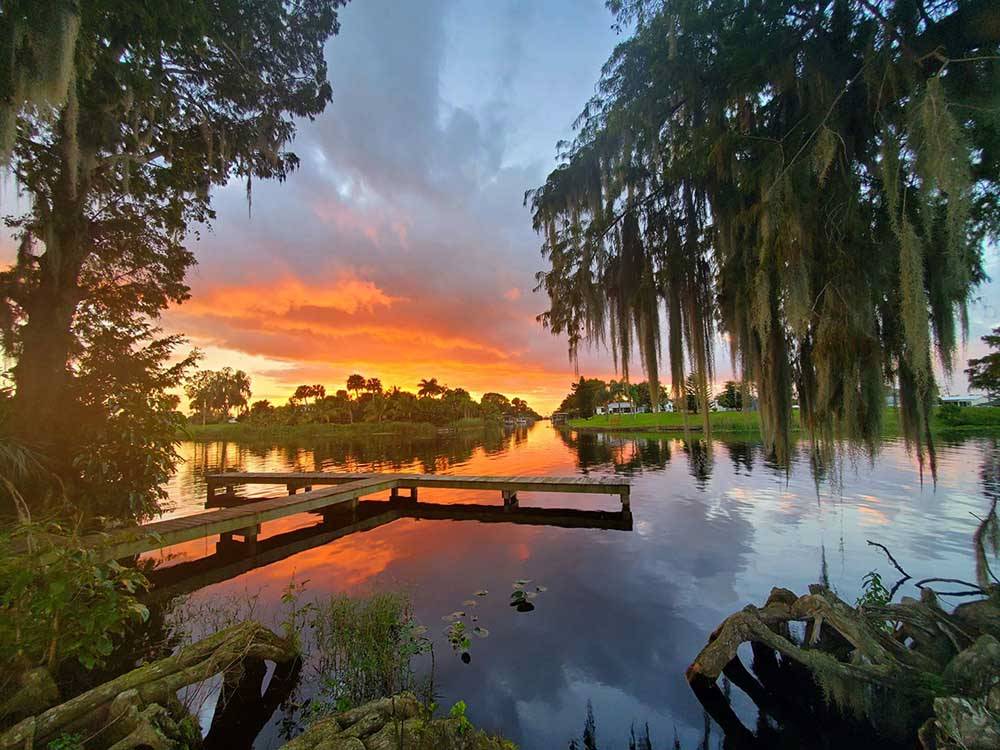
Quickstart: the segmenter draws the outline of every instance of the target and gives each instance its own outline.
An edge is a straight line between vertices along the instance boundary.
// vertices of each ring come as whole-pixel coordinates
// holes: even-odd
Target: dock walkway
[[[504,499],[502,511],[517,512],[519,491],[586,493],[620,496],[622,514],[630,517],[628,484],[615,477],[560,477],[514,476],[495,477],[419,474],[300,472],[226,472],[207,475],[208,494],[205,512],[167,520],[151,522],[132,529],[94,535],[87,541],[106,559],[124,558],[219,534],[224,545],[238,537],[251,548],[255,545],[262,523],[301,513],[335,514],[344,508],[356,508],[360,498],[388,491],[392,500],[411,500],[417,509],[424,504],[416,504],[418,488],[489,490],[499,491]],[[236,494],[233,488],[245,484],[285,485],[289,496],[265,499],[244,498]],[[442,517],[439,507],[428,505],[426,518]],[[488,512],[482,520],[501,520]],[[410,491],[408,496],[399,495],[401,489]]]

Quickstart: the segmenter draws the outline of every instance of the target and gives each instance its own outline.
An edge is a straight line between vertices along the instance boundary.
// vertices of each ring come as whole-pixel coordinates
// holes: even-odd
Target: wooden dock
[[[440,507],[417,502],[418,488],[487,490],[500,491],[504,507],[466,506],[466,511],[477,508],[480,521],[503,521],[505,511],[510,520],[519,515],[518,492],[560,492],[617,495],[621,501],[621,514],[631,520],[629,505],[629,485],[615,477],[555,477],[521,476],[494,477],[416,474],[299,472],[295,473],[226,472],[207,476],[208,495],[206,505],[211,510],[178,518],[148,523],[132,529],[95,535],[87,541],[105,559],[125,558],[182,543],[219,535],[223,544],[230,543],[238,536],[251,550],[255,547],[262,523],[298,514],[312,512],[334,517],[345,509],[357,508],[360,498],[388,491],[391,501],[408,500],[416,510],[412,515],[426,518],[449,517]],[[244,498],[236,494],[233,488],[245,484],[285,485],[289,496],[265,499]],[[545,522],[553,516],[543,510],[540,515],[526,516],[519,522]],[[399,490],[407,490],[409,495],[401,495]]]
[[[376,478],[390,478],[398,483],[392,495],[398,497],[398,489],[408,489],[412,498],[416,498],[418,488],[485,490],[499,491],[507,504],[515,500],[518,492],[546,492],[618,495],[623,509],[628,510],[630,505],[630,485],[617,477],[590,476],[553,477],[528,475],[510,476],[467,476],[461,475],[386,473],[276,472],[242,472],[234,471],[206,475],[207,493],[206,507],[227,507],[238,501],[234,491],[235,486],[250,484],[284,485],[290,496],[302,488],[309,492],[314,486],[336,485]],[[218,493],[219,488],[225,488],[225,493]]]

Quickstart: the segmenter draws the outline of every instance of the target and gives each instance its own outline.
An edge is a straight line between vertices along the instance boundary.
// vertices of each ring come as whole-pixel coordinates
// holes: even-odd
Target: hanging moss
[[[982,5],[925,7],[922,14],[901,13],[890,0],[861,5],[838,2],[805,12],[794,2],[766,3],[615,0],[619,23],[633,31],[605,63],[597,93],[577,120],[578,137],[560,148],[566,161],[527,197],[549,266],[538,278],[551,303],[541,320],[568,339],[572,358],[582,342],[607,342],[624,373],[636,348],[652,389],[659,386],[660,318],[665,319],[672,398],[679,401],[686,371],[694,372],[699,400],[707,400],[717,336],[725,335],[742,380],[758,388],[765,440],[779,457],[787,458],[793,394],[816,447],[829,457],[839,436],[876,450],[887,382],[898,377],[904,434],[921,459],[934,467],[928,415],[936,393],[933,361],[949,373],[967,304],[982,276],[983,240],[997,236],[1000,129],[990,114],[998,71],[997,9]]]

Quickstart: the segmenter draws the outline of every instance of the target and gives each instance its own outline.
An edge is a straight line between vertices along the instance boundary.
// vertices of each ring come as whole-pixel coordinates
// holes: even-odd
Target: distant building
[[[960,407],[987,406],[990,400],[985,396],[977,395],[953,395],[940,397],[939,402],[943,405],[954,405]]]
[[[605,414],[628,414],[633,413],[635,409],[633,403],[626,401],[614,401],[608,403]]]

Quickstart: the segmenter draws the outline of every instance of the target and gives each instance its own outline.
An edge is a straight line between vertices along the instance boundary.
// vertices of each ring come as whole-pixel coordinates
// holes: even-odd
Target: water
[[[897,576],[882,552],[865,541],[883,543],[913,576],[975,577],[969,544],[979,517],[988,510],[988,482],[995,482],[1000,453],[997,438],[972,438],[940,446],[937,485],[919,475],[915,461],[900,443],[888,443],[874,464],[863,458],[843,462],[835,479],[816,482],[803,451],[787,472],[766,461],[759,443],[718,437],[711,445],[672,437],[645,439],[562,432],[543,422],[514,433],[403,441],[387,436],[360,444],[289,443],[273,447],[226,443],[184,443],[184,463],[169,485],[169,517],[203,509],[205,472],[228,468],[247,470],[432,471],[471,474],[619,474],[632,481],[632,531],[404,518],[316,546],[304,530],[295,550],[256,568],[253,562],[210,572],[185,584],[192,604],[257,595],[257,616],[271,626],[277,623],[280,594],[292,576],[313,596],[401,589],[410,592],[418,619],[430,628],[436,654],[435,685],[442,707],[464,699],[473,723],[502,733],[527,750],[562,747],[582,732],[588,702],[592,703],[600,747],[626,748],[630,726],[648,723],[655,747],[669,745],[676,733],[684,747],[697,747],[706,731],[703,711],[684,681],[684,670],[704,644],[709,633],[728,615],[750,603],[762,604],[773,585],[801,593],[824,576],[845,601],[855,601],[863,575],[876,568],[889,585]],[[471,663],[460,662],[447,643],[441,616],[458,609],[478,589],[490,590],[475,612],[491,636],[473,641]],[[619,510],[617,497],[520,493],[520,506]],[[532,613],[518,613],[507,605],[514,581],[523,578],[545,587]],[[497,493],[421,490],[420,502],[501,504]],[[182,563],[214,552],[214,539],[168,550],[166,564]],[[262,538],[312,526],[317,519],[307,514],[265,526]],[[280,709],[257,739],[256,747],[278,747]],[[734,703],[751,727],[755,716],[734,689]],[[255,487],[248,494],[274,494],[275,487]],[[913,595],[914,589],[904,584],[899,595]]]

